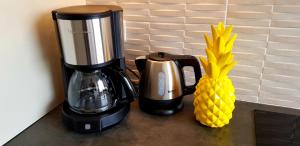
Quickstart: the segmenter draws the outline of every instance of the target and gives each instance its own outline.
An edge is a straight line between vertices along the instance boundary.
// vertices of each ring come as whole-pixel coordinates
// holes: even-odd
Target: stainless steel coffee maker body
[[[81,132],[98,132],[117,123],[125,117],[129,110],[130,103],[136,98],[137,94],[131,82],[125,72],[125,61],[122,50],[123,48],[123,12],[122,7],[110,5],[84,5],[80,6],[74,6],[57,9],[52,12],[52,16],[56,25],[58,37],[61,49],[61,58],[66,100],[63,107],[64,122],[67,126],[76,131]]]
[[[184,76],[183,67],[187,66],[191,66],[194,70],[195,78],[196,82],[200,79],[201,75],[201,71],[199,62],[195,57],[186,55],[174,55],[162,52],[158,52],[136,58],[135,62],[138,69],[141,75],[140,83],[139,88],[139,98],[140,106],[144,111],[156,114],[160,114],[167,115],[172,114],[178,111],[183,107],[182,98],[185,95],[190,94],[194,92],[196,83],[189,86],[185,85],[185,80]]]

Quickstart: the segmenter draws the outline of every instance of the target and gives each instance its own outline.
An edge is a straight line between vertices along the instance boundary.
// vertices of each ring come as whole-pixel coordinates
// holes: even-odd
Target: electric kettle
[[[182,99],[184,95],[192,94],[195,90],[195,87],[198,81],[201,77],[201,71],[199,62],[197,58],[193,56],[187,55],[174,55],[162,52],[158,52],[156,53],[152,53],[146,56],[141,56],[136,58],[135,63],[139,72],[141,76],[139,86],[139,104],[141,109],[146,112],[154,114],[163,115],[170,115],[175,113],[179,111],[183,108],[183,104]],[[193,67],[195,78],[195,84],[190,86],[185,85],[185,81],[183,67],[188,66]]]

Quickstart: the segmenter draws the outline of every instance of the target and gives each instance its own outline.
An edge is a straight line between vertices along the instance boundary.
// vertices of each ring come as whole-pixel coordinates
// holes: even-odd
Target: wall
[[[238,100],[283,106],[295,108],[300,108],[300,48],[298,47],[300,42],[300,0],[87,0],[87,4],[116,4],[124,7],[124,15],[126,30],[125,52],[129,66],[134,67],[133,61],[135,57],[156,51],[164,51],[179,54],[205,55],[204,50],[205,46],[203,38],[203,34],[210,31],[209,24],[216,24],[221,21],[227,24],[233,24],[235,32],[239,35],[234,48],[235,59],[239,62],[236,67],[230,74],[236,88],[236,93]]]
[[[60,72],[59,53],[55,37],[54,27],[51,18],[51,10],[57,8],[69,5],[85,4],[85,0],[61,0],[57,1],[47,0],[27,0],[25,1],[13,0],[0,1],[1,16],[0,23],[0,67],[0,116],[0,145],[2,145],[29,126],[44,115],[63,100],[63,93]]]

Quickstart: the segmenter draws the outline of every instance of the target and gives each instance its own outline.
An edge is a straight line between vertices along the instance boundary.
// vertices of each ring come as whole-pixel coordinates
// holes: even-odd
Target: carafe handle
[[[135,89],[134,86],[127,75],[122,71],[116,71],[120,77],[120,81],[124,88],[125,92],[128,97],[127,100],[128,98],[128,102],[131,102],[137,99],[138,95],[138,94]]]

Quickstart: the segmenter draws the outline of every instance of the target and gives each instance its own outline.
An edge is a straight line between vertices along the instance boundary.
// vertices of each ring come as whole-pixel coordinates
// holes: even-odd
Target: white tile
[[[151,23],[150,26],[150,28],[154,29],[158,29],[173,30],[184,30],[184,24],[168,23]]]
[[[127,33],[137,33],[142,34],[149,33],[149,29],[145,28],[139,28],[131,27],[127,27],[126,30]]]
[[[202,57],[207,57],[202,54],[206,54],[205,53],[204,49],[190,49],[184,48],[183,51],[184,54],[189,55],[193,55],[198,58],[201,56]],[[199,67],[201,67],[202,75],[204,74],[204,70],[202,70],[202,65]]]
[[[143,56],[148,54],[148,51],[140,50],[132,50],[128,49],[124,51],[126,55],[127,54],[139,56]]]
[[[171,41],[172,42],[176,42],[181,41],[181,42],[185,39],[183,37],[177,36],[163,35],[151,35],[150,38],[150,40],[164,41],[168,42]]]
[[[276,5],[300,5],[300,1],[298,0],[273,0],[273,3]]]
[[[187,43],[200,43],[205,42],[204,38],[202,37],[191,37],[187,36],[184,38],[184,42]]]
[[[285,13],[300,13],[300,6],[298,5],[294,5],[296,6],[292,5],[275,5],[274,8],[274,12]]]
[[[141,22],[129,21],[125,21],[125,26],[127,27],[142,28],[146,29],[149,28],[149,23],[147,22]]]
[[[254,66],[240,65],[239,63],[232,69],[235,71],[241,72],[241,71],[255,74],[256,75],[260,75],[262,70],[261,69],[260,67]],[[246,77],[252,78],[250,76],[246,76],[245,74],[245,78]],[[239,74],[241,75],[237,75],[239,76],[243,76],[243,74]]]
[[[225,11],[226,9],[226,5],[224,4],[187,4],[186,7],[187,10],[194,10],[209,11]]]
[[[184,11],[180,10],[151,10],[150,13],[150,15],[155,16],[171,17],[181,17],[185,16],[185,15]]]
[[[261,71],[262,69],[262,62],[264,61],[260,60],[255,60],[243,59],[239,59],[235,61],[239,62],[237,63],[240,65],[253,66],[259,68]]]
[[[256,85],[258,86],[260,82],[260,80],[256,78],[243,77],[239,76],[235,76],[231,75],[230,77],[232,80],[232,81],[236,83],[236,82],[245,83]]]
[[[269,5],[273,4],[273,1],[271,0],[229,0],[228,3],[231,4],[247,4],[252,5],[250,4],[255,5]]]
[[[298,64],[291,64],[275,63],[266,61],[265,64],[264,70],[264,74],[275,74],[287,76],[298,77],[300,73],[300,65]]]
[[[300,16],[299,14],[287,13],[273,13],[272,16],[272,20],[287,20],[294,21],[298,21],[300,20]]]
[[[125,49],[136,50],[140,50],[149,51],[150,49],[150,45],[143,45],[129,44],[125,42],[124,45]]]
[[[117,1],[119,0],[88,0],[85,2],[89,5],[100,5],[98,4],[107,5],[117,5]]]
[[[123,11],[123,16],[149,16],[149,10],[145,9],[139,10],[127,9]]]
[[[269,40],[269,41],[276,42],[288,43],[295,44],[300,44],[300,36],[284,36],[274,35],[270,35]]]
[[[186,0],[149,0],[149,2],[154,3],[163,3],[172,4],[185,3]]]
[[[255,91],[258,93],[258,87],[259,89],[258,84],[250,84],[246,82],[236,82],[234,79],[233,83],[234,87],[242,89],[247,89]]]
[[[238,39],[237,41],[236,39],[235,45],[237,45],[239,47],[245,46],[246,47],[265,47],[267,46],[267,42],[261,41],[256,41],[246,40],[242,40]]]
[[[183,49],[183,42],[172,42],[158,41],[151,40],[150,42],[151,46],[158,47],[156,48],[161,47],[168,47],[176,49],[175,48]]]
[[[222,18],[215,18],[199,17],[187,17],[186,19],[186,23],[191,24],[215,24],[215,25],[219,23],[220,22],[224,22],[224,19]]]
[[[227,24],[237,26],[256,26],[265,27],[269,27],[270,20],[266,19],[265,20],[255,19],[241,19],[231,18],[227,18]]]
[[[245,11],[241,12],[228,12],[227,16],[229,17],[227,18],[233,18],[248,19],[270,19],[271,15],[269,13],[259,12],[252,12]]]
[[[267,86],[263,84],[262,83],[261,90],[262,92],[266,92],[271,93],[274,95],[289,95],[295,97],[300,97],[300,90],[295,89],[285,88],[271,86]],[[284,99],[284,97],[283,97],[280,99]]]
[[[237,94],[236,94],[236,100],[250,102],[257,103],[258,101],[258,96],[241,95]]]
[[[150,1],[148,0],[117,0],[118,2],[123,3],[137,3],[135,2],[142,3],[146,3]]]
[[[300,57],[296,56],[283,56],[269,55],[269,53],[266,57],[266,61],[267,61],[275,63],[289,63],[296,64],[300,64]]]
[[[141,15],[144,16],[148,16],[149,14],[149,10],[145,9],[140,10],[130,9],[125,9],[123,12],[123,16],[129,16],[133,15],[134,16],[139,15],[137,16]]]
[[[247,40],[260,41],[264,41],[266,42],[268,38],[268,35],[266,34],[252,34],[242,33],[238,33],[238,38],[243,40]]]
[[[152,48],[151,46],[151,51],[156,52],[160,51],[167,52],[172,52],[172,54],[180,54],[178,55],[183,54],[183,49],[171,47],[167,46],[168,47],[160,46],[153,46]]]
[[[156,35],[167,35],[182,36],[183,38],[184,34],[184,30],[171,30],[157,29],[150,29],[150,33]]]
[[[280,56],[295,57],[299,57],[300,59],[300,48],[299,50],[295,50],[279,49],[270,49],[269,47],[267,54],[271,55]]]
[[[264,104],[278,106],[292,108],[300,109],[300,103],[298,102],[286,100],[277,99],[272,97],[259,97],[259,103]]]
[[[185,43],[184,46],[186,49],[192,49],[190,50],[195,49],[205,49],[206,48],[206,44],[202,43]]]
[[[131,44],[140,45],[144,45],[149,44],[149,40],[133,39],[126,39],[128,40],[124,43]]]
[[[262,79],[262,84],[263,86],[274,87],[284,88],[293,89],[300,90],[300,83],[298,82],[293,82],[295,81],[288,83],[284,82],[280,82],[275,79],[277,78],[275,78],[271,80]]]
[[[252,78],[258,78],[260,77],[260,73],[255,73],[248,70],[241,70],[240,67],[236,66],[232,71],[230,71],[229,75],[238,76],[240,76]]]
[[[131,33],[127,33],[126,35],[127,39],[136,39],[149,40],[149,34],[141,34]]]
[[[279,83],[288,84],[297,88],[300,88],[300,76],[296,77],[282,75],[274,74],[264,74],[263,76],[263,80],[274,81]]]
[[[145,22],[149,21],[149,16],[137,15],[130,15],[128,16],[123,16],[124,19],[130,21],[136,21],[140,22],[141,21]]]
[[[220,18],[224,18],[225,14],[225,12],[223,11],[193,11],[187,10],[185,14],[187,17],[207,17]]]
[[[241,12],[258,12],[271,13],[272,11],[272,5],[255,5],[255,3],[252,4],[254,5],[237,5],[233,4],[232,6],[232,4],[228,5],[228,11],[231,12],[236,12],[234,11]]]
[[[274,42],[269,42],[268,45],[269,49],[276,49],[287,50],[294,51],[292,50],[297,51],[299,50],[299,45],[297,44],[286,43]]]
[[[300,21],[295,21],[281,20],[272,20],[271,25],[273,27],[280,27],[295,28],[300,28]]]
[[[204,34],[206,33],[210,33],[207,31],[187,31],[186,30],[185,35],[189,37],[204,38]]]
[[[265,67],[275,68],[283,70],[287,70],[291,69],[298,70],[300,71],[300,66],[299,64],[287,63],[269,62],[271,61],[266,60],[265,63]]]
[[[152,3],[150,4],[149,5],[149,9],[152,10],[180,10],[184,11],[185,9],[185,4],[177,4],[179,3],[173,4],[166,4],[156,3]]]
[[[125,9],[148,9],[148,3],[121,3],[120,5],[123,9],[127,10]]]
[[[225,4],[226,2],[226,0],[186,0],[186,3],[189,4],[200,4],[198,3],[205,4]]]
[[[190,31],[205,31],[209,32],[210,30],[210,24],[185,24],[185,30]]]
[[[184,23],[184,19],[186,18],[182,17],[165,17],[151,16],[150,19],[151,22],[167,23],[182,23],[182,24]]]
[[[295,28],[270,28],[270,35],[277,35],[292,36],[300,36],[300,27],[299,29]]]
[[[235,88],[235,92],[237,95],[241,95],[254,96],[258,96],[258,91],[256,90],[252,90],[244,89],[236,87]]]
[[[235,33],[241,33],[256,34],[269,34],[269,28],[265,27],[259,27],[243,26],[234,26],[233,31]]]

